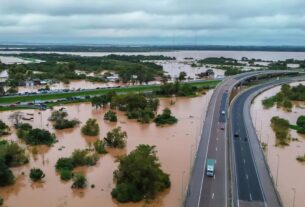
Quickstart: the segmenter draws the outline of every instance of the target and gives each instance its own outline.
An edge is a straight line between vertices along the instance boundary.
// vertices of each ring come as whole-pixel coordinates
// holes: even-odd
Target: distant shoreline
[[[73,45],[51,44],[15,44],[0,44],[0,51],[4,52],[7,51],[24,51],[28,52],[47,51],[70,52],[159,52],[182,51],[186,51],[190,50],[195,51],[208,51],[206,50],[215,51],[255,51],[286,52],[305,52],[305,46],[243,46],[209,45],[196,46],[194,45],[169,45],[159,46],[157,45],[153,46],[149,46],[139,45],[141,46],[131,45],[128,46],[124,45]]]

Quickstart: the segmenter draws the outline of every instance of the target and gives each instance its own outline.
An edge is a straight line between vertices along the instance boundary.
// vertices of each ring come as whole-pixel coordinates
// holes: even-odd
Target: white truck
[[[207,159],[206,170],[206,175],[212,177],[213,177],[215,173],[215,160],[213,159]]]

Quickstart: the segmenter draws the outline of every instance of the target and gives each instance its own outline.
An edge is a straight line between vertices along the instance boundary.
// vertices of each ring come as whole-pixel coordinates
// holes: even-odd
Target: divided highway
[[[270,81],[253,87],[245,91],[235,98],[231,106],[230,126],[230,132],[229,136],[232,141],[233,173],[235,178],[233,178],[235,185],[233,185],[234,193],[234,206],[244,207],[253,206],[258,207],[263,206],[278,207],[282,206],[280,200],[274,187],[274,184],[270,175],[267,164],[253,125],[250,116],[250,107],[252,99],[258,94],[263,91],[274,86],[295,81],[304,80],[304,77],[298,77],[296,78],[288,78]]]
[[[224,207],[231,206],[231,202],[229,199],[229,190],[231,186],[229,171],[228,172],[229,167],[227,130],[228,111],[229,101],[229,96],[234,86],[246,79],[262,74],[285,73],[288,71],[261,71],[257,72],[250,72],[227,78],[220,84],[215,89],[210,101],[200,140],[192,173],[184,203],[184,207]],[[238,195],[242,196],[241,198],[245,200],[254,200],[263,203],[264,198],[258,180],[252,182],[252,177],[250,182],[245,182],[246,189],[252,188],[254,189],[250,198],[250,193],[244,193],[240,188]],[[214,177],[208,177],[205,175],[206,163],[206,159],[214,159],[216,160]],[[249,162],[249,170],[252,169],[250,173],[249,171],[247,177],[242,172],[237,176],[243,176],[246,180],[251,176],[255,177],[255,174],[250,174],[255,172],[255,166]],[[244,155],[241,151],[236,157]],[[250,161],[249,153],[245,154]],[[239,166],[242,166],[240,162],[238,159]],[[243,145],[243,142],[240,142],[239,144]],[[240,112],[243,108],[239,108]],[[261,205],[253,205],[257,207]],[[223,110],[225,113],[221,114]],[[241,162],[245,162],[242,159]],[[233,188],[234,191],[237,188]]]

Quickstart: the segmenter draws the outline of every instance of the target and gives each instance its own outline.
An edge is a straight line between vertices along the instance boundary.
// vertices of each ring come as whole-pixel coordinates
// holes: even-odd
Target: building
[[[0,82],[5,82],[9,77],[8,71],[6,70],[4,70],[0,72]]]

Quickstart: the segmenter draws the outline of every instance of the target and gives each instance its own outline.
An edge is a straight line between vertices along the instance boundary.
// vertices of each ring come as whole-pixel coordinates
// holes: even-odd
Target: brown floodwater
[[[305,153],[305,136],[297,133],[295,130],[290,130],[291,137],[299,139],[296,141],[291,141],[288,147],[275,147],[275,135],[270,126],[270,121],[273,116],[278,116],[287,119],[291,124],[295,124],[299,115],[305,115],[305,102],[294,102],[291,113],[275,106],[269,109],[265,109],[262,105],[262,100],[275,94],[280,91],[280,86],[268,90],[257,96],[251,108],[252,119],[258,134],[259,139],[263,142],[268,144],[265,154],[275,183],[277,183],[277,187],[283,202],[284,206],[293,206],[293,196],[294,198],[293,188],[296,192],[295,197],[295,207],[304,207],[305,199],[303,195],[305,191],[305,181],[304,177],[305,173],[305,165],[297,161],[296,157]],[[294,83],[290,85],[297,85],[298,83]],[[304,85],[305,82],[300,82]]]
[[[0,196],[4,198],[6,205],[12,207],[26,206],[37,207],[75,207],[80,206],[93,207],[106,206],[139,207],[144,205],[144,202],[135,203],[119,204],[112,199],[110,193],[114,186],[113,179],[113,171],[117,168],[116,157],[123,154],[128,153],[140,144],[156,145],[157,155],[165,172],[169,173],[172,184],[171,188],[161,193],[152,201],[146,206],[157,207],[180,206],[189,178],[191,164],[194,158],[194,154],[201,130],[206,111],[206,107],[212,94],[212,89],[205,95],[192,98],[162,98],[160,101],[159,113],[166,107],[169,107],[178,119],[178,123],[172,126],[158,127],[153,123],[147,124],[141,124],[133,120],[129,120],[122,112],[118,112],[118,123],[110,123],[103,120],[103,115],[109,109],[94,109],[90,103],[73,104],[64,106],[66,108],[70,118],[77,118],[83,123],[74,129],[64,130],[54,130],[51,123],[47,120],[51,113],[51,110],[42,111],[34,110],[29,110],[23,111],[26,117],[26,113],[34,113],[34,120],[30,123],[35,127],[47,129],[56,134],[58,141],[53,147],[38,147],[38,153],[33,155],[31,148],[27,147],[27,151],[30,157],[30,163],[24,166],[12,169],[17,178],[16,183],[12,186],[0,188]],[[98,138],[103,138],[109,130],[116,126],[120,126],[128,133],[128,139],[126,149],[122,150],[109,150],[108,154],[102,155],[96,166],[79,168],[75,170],[85,173],[88,180],[88,187],[83,190],[71,190],[71,181],[67,182],[62,182],[55,170],[55,164],[58,158],[63,157],[70,156],[75,149],[83,149],[89,146]],[[80,126],[89,118],[94,118],[98,120],[101,132],[99,136],[95,137],[86,137],[81,135],[80,130]],[[39,167],[45,172],[46,176],[41,183],[33,184],[28,177],[29,170],[34,167]],[[0,113],[1,119],[9,123],[8,118],[12,112],[8,111]],[[17,141],[22,144],[16,137],[15,132],[5,138],[5,139]],[[95,188],[90,188],[91,184],[95,184]],[[172,105],[173,100],[176,103]]]

